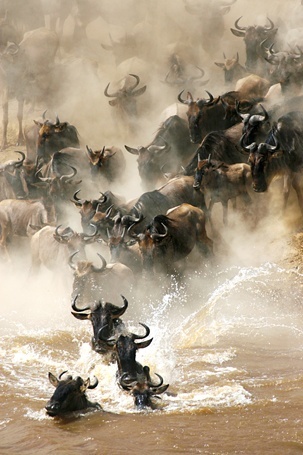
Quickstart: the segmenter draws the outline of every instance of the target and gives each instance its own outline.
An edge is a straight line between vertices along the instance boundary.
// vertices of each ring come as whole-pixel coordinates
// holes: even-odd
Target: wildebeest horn
[[[60,177],[60,181],[64,181],[66,182],[72,179],[77,173],[77,169],[75,167],[68,165],[72,170],[72,173],[71,174],[67,174],[63,175]]]
[[[238,23],[243,16],[241,16],[235,21],[234,25],[236,29],[242,31],[246,31],[247,29],[247,27],[240,27],[238,24]]]
[[[20,151],[15,151],[15,153],[19,153],[22,157],[21,160],[17,160],[12,163],[15,168],[17,167],[21,167],[22,166],[26,156],[24,152]]]
[[[145,335],[140,335],[132,334],[132,338],[133,340],[146,338],[150,334],[150,330],[148,326],[143,323],[140,322],[139,324],[144,327],[146,331]]]
[[[95,380],[95,381],[92,385],[90,382],[90,378],[89,381],[89,385],[87,387],[88,389],[92,389],[96,388],[99,382],[97,378],[94,376]]]
[[[43,118],[41,119],[46,120],[46,115],[47,109],[43,112],[42,117]]]
[[[266,148],[268,151],[272,152],[276,151],[279,147],[279,144],[277,139],[275,135],[276,134],[272,134],[272,138],[273,138],[275,144],[273,145],[272,145],[265,143]],[[294,146],[294,139],[293,141],[293,148]]]
[[[133,91],[139,84],[140,83],[140,79],[139,76],[130,73],[129,76],[131,76],[135,78],[135,82],[133,86],[129,88],[129,91]]]
[[[119,379],[119,383],[123,389],[130,390],[134,387],[136,386],[137,382],[138,381],[133,378],[129,378],[128,373],[126,373],[126,372],[122,374]]]
[[[55,230],[55,234],[59,237],[64,238],[68,238],[75,232],[70,228],[68,228],[68,232],[62,232],[60,235],[59,230],[59,229],[62,225],[61,224],[57,226]]]
[[[108,326],[108,324],[105,325],[99,329],[97,337],[100,340],[104,342],[110,346],[114,346],[116,344],[116,340],[113,338],[106,338],[104,335],[104,331]]]
[[[102,266],[98,268],[96,266],[92,265],[92,268],[93,272],[97,273],[101,273],[102,272],[106,269],[107,263],[104,257],[99,253],[97,253],[97,254],[101,260],[102,262]]]
[[[182,95],[184,91],[183,89],[178,95],[178,101],[183,104],[188,104],[191,102],[188,100],[184,100],[182,99]]]
[[[249,122],[250,124],[254,124],[256,122],[264,122],[268,120],[269,118],[269,116],[267,112],[262,104],[260,104],[260,106],[263,111],[264,115],[259,114],[255,114],[253,115],[249,118]]]
[[[72,305],[72,309],[76,312],[81,312],[86,311],[91,309],[90,306],[83,308],[77,308],[76,303],[76,302],[78,298],[78,294],[77,294],[73,301]]]
[[[111,309],[111,315],[113,319],[119,318],[120,317],[124,314],[128,307],[128,302],[126,298],[122,295],[121,294],[121,298],[122,298],[124,303],[122,308],[116,307]]]
[[[108,89],[110,84],[109,82],[104,91],[104,95],[107,97],[118,97],[120,93],[119,91],[115,92],[116,93],[110,94],[108,93]]]
[[[68,370],[66,370],[62,372],[58,377],[59,381],[65,373],[67,373]]]
[[[113,204],[109,207],[108,207],[105,213],[105,218],[107,219],[109,218],[111,213],[114,206],[114,204]],[[98,205],[99,207],[99,204]]]
[[[151,236],[152,239],[161,238],[163,238],[167,236],[168,234],[168,230],[167,226],[163,223],[160,224],[163,226],[163,227],[165,231],[163,234],[157,233],[152,233]]]
[[[74,201],[78,202],[82,204],[83,204],[83,200],[78,198],[78,193],[82,190],[78,189],[74,194],[73,197]]]
[[[274,29],[274,23],[270,20],[271,19],[267,17],[268,22],[269,20],[270,25],[268,27],[264,26],[263,28],[267,31],[270,31]]]
[[[68,263],[70,267],[74,270],[76,270],[76,267],[74,263],[73,264],[73,259],[76,254],[80,252],[79,251],[78,249],[77,251],[73,252],[69,257]]]
[[[248,152],[252,152],[256,150],[257,148],[258,147],[256,142],[254,142],[249,145],[248,146],[244,145],[244,139],[245,135],[244,133],[241,137],[240,142],[240,146],[245,150]]]
[[[56,120],[55,124],[56,126],[60,124],[60,121],[58,116],[56,113]]]
[[[89,155],[93,155],[93,150],[92,149],[87,146],[89,145],[86,145],[86,148]]]

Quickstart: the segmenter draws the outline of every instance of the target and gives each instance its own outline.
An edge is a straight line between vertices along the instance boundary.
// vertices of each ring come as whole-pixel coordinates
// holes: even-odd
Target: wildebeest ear
[[[112,106],[116,106],[118,104],[118,100],[116,99],[112,100],[109,100],[109,104]]]
[[[49,380],[51,384],[55,387],[57,387],[59,382],[57,378],[50,372],[49,371],[48,376]]]
[[[128,246],[131,246],[136,244],[138,242],[134,239],[132,239],[124,243]]]
[[[73,312],[70,313],[75,317],[80,320],[89,320],[91,319],[91,315],[90,313],[88,314]]]
[[[216,65],[221,68],[223,69],[225,66],[225,64],[224,63],[214,62],[215,64]]]
[[[230,29],[233,34],[238,37],[244,37],[245,35],[245,31],[242,31],[231,28],[232,29]]]
[[[38,126],[39,126],[40,129],[43,125],[44,124],[38,121],[34,120],[32,121]]]

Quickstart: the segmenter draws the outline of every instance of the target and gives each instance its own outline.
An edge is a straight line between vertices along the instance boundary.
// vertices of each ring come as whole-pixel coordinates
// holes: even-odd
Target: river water
[[[34,278],[29,276],[29,253],[26,242],[15,254],[10,265],[1,264],[0,367],[0,453],[30,455],[34,453],[45,455],[56,453],[64,455],[89,453],[104,454],[140,453],[265,454],[294,454],[303,452],[303,393],[303,347],[302,274],[300,267],[283,266],[281,259],[291,248],[289,241],[295,227],[277,216],[266,218],[253,229],[239,230],[240,221],[236,218],[225,231],[221,229],[221,238],[215,245],[215,261],[211,264],[204,262],[190,267],[180,279],[157,277],[154,281],[142,282],[138,277],[138,286],[128,294],[129,307],[122,319],[133,332],[142,334],[141,321],[150,327],[153,341],[149,347],[138,351],[137,360],[161,375],[169,387],[156,410],[136,411],[132,397],[118,387],[115,379],[116,365],[108,365],[100,355],[92,351],[90,346],[91,322],[77,320],[70,314],[72,273],[65,272],[64,279],[45,270]],[[64,370],[84,378],[96,376],[99,380],[98,388],[88,391],[89,398],[100,403],[104,411],[74,416],[64,420],[47,417],[44,407],[54,390],[48,379],[49,370],[57,376]]]

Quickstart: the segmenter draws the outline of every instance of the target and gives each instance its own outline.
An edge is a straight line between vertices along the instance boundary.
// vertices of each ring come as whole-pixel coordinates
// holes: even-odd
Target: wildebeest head
[[[212,165],[210,159],[210,155],[208,159],[201,159],[200,155],[198,153],[198,160],[197,167],[195,171],[193,188],[197,190],[200,189],[202,182],[203,177],[208,168]]]
[[[70,313],[79,320],[90,320],[93,328],[93,336],[91,341],[92,347],[96,352],[105,353],[109,351],[109,344],[102,341],[99,337],[99,332],[104,326],[103,333],[106,338],[112,337],[115,333],[114,332],[115,327],[122,324],[120,318],[125,312],[128,306],[128,302],[125,297],[121,295],[124,303],[123,307],[120,308],[108,302],[104,304],[100,302],[92,307],[78,308],[76,305],[77,295],[74,299],[72,306],[73,311]]]
[[[72,201],[76,207],[80,208],[81,224],[84,232],[91,232],[91,221],[95,214],[98,208],[101,212],[101,206],[105,211],[108,207],[107,203],[108,199],[106,195],[102,193],[99,199],[85,200],[87,199],[80,199],[78,196],[80,190],[78,190],[74,193]]]
[[[187,94],[187,100],[182,99],[182,93],[185,91],[183,90],[179,93],[178,98],[179,102],[183,103],[188,105],[188,109],[187,113],[189,128],[190,139],[192,143],[197,143],[201,142],[202,138],[202,132],[201,134],[204,118],[204,116],[207,109],[215,104],[219,102],[219,97],[214,98],[210,92],[206,91],[209,96],[208,100],[201,98],[194,100],[192,95],[189,91]]]
[[[0,172],[6,180],[9,186],[6,185],[2,188],[0,187],[1,198],[4,199],[14,198],[19,199],[23,199],[27,197],[29,192],[27,184],[25,178],[23,169],[23,165],[25,158],[25,154],[20,151],[15,151],[21,155],[21,160],[11,160],[4,163],[0,167]]]
[[[55,122],[45,119],[45,112],[43,115],[43,122],[34,121],[39,128],[37,144],[37,168],[40,168],[44,164],[48,162],[54,153],[67,147],[80,147],[79,139],[77,129],[72,125],[67,122],[60,122],[58,115]]]
[[[237,54],[231,58],[227,58],[223,52],[224,62],[215,62],[215,64],[219,67],[223,69],[224,73],[224,79],[226,84],[236,81],[240,78],[247,74],[247,70],[239,63],[239,55],[237,51]]]
[[[244,114],[238,111],[238,113],[242,119],[243,126],[242,131],[242,143],[245,145],[250,144],[258,139],[262,140],[266,138],[270,130],[271,125],[269,120],[269,116],[267,112],[262,104],[259,104],[263,112],[252,114],[248,113]]]
[[[263,142],[258,144],[254,142],[247,146],[244,146],[243,141],[243,135],[241,141],[241,145],[243,149],[249,152],[249,162],[251,169],[252,180],[252,184],[254,191],[259,192],[264,192],[267,190],[269,182],[268,166],[273,158],[281,157],[282,152],[279,149],[278,151],[279,145],[274,135],[273,137],[276,145],[272,145]]]
[[[245,43],[246,49],[246,61],[245,65],[248,70],[254,70],[256,67],[258,59],[263,56],[261,54],[260,43],[267,39],[273,39],[278,30],[274,28],[274,24],[268,17],[269,26],[262,26],[258,25],[243,27],[239,26],[239,22],[242,16],[235,21],[235,29],[231,28],[233,34],[238,37],[243,37]]]
[[[146,90],[146,85],[142,87],[137,89],[140,82],[140,77],[134,74],[128,75],[132,77],[136,80],[131,86],[126,86],[126,82],[122,88],[115,92],[110,94],[108,90],[110,83],[106,86],[104,91],[104,95],[113,99],[109,101],[109,104],[114,107],[114,106],[118,106],[121,110],[125,112],[127,116],[137,116],[136,102],[135,98],[143,94]]]
[[[153,398],[161,398],[157,395],[164,393],[169,386],[169,384],[163,385],[163,378],[159,374],[155,373],[159,378],[159,382],[156,385],[151,379],[150,374],[150,370],[148,366],[144,366],[142,374],[138,375],[137,381],[129,380],[127,379],[127,375],[123,374],[119,379],[120,386],[125,390],[127,390],[133,395],[134,399],[135,406],[139,409],[144,409],[148,407],[155,409],[157,404],[153,401]]]
[[[60,374],[58,380],[50,371],[48,376],[50,382],[56,389],[50,400],[48,402],[45,407],[47,414],[52,417],[63,416],[72,412],[86,410],[90,408],[101,410],[101,406],[97,403],[90,402],[87,398],[86,394],[86,390],[96,388],[98,384],[98,380],[96,378],[95,383],[91,384],[89,378],[84,381],[81,377],[77,376],[73,380],[72,376],[68,375],[65,380],[61,377],[67,372],[65,371]]]

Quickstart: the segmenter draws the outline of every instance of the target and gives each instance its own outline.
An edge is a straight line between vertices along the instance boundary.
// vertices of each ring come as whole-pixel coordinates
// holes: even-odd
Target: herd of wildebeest
[[[223,90],[215,96],[203,87],[207,87],[204,70],[188,61],[175,50],[169,58],[166,74],[158,84],[165,84],[176,91],[176,105],[178,109],[161,121],[152,141],[145,146],[104,146],[97,150],[92,149],[90,144],[81,144],[77,126],[58,118],[49,118],[47,110],[30,125],[23,128],[23,106],[26,101],[35,102],[46,96],[43,81],[50,74],[60,46],[60,30],[55,31],[56,20],[65,21],[70,3],[78,6],[79,34],[84,32],[89,19],[81,8],[86,2],[65,1],[66,12],[61,10],[56,2],[46,2],[57,5],[53,12],[53,27],[39,26],[26,31],[21,40],[9,6],[15,2],[1,2],[0,80],[3,110],[2,151],[7,147],[8,107],[11,97],[17,100],[19,129],[17,143],[26,145],[25,151],[16,151],[16,159],[1,163],[0,172],[0,243],[1,261],[10,262],[16,236],[30,237],[31,275],[37,274],[41,266],[53,270],[65,263],[73,271],[72,314],[77,319],[91,321],[93,330],[91,346],[105,361],[117,363],[117,380],[122,389],[133,395],[136,407],[156,407],[155,398],[166,391],[168,386],[160,375],[152,379],[149,366],[140,364],[136,359],[136,350],[150,346],[149,327],[141,323],[146,333],[139,335],[128,331],[121,319],[128,306],[126,291],[139,280],[143,281],[154,275],[171,275],[176,273],[176,264],[182,264],[195,249],[203,262],[213,259],[216,231],[212,217],[213,204],[220,202],[223,209],[223,228],[228,225],[228,204],[232,201],[233,211],[237,210],[236,199],[243,199],[242,208],[247,209],[258,202],[256,193],[265,193],[272,181],[278,177],[283,181],[284,210],[292,187],[296,191],[299,209],[303,212],[302,176],[303,156],[303,99],[301,93],[303,77],[303,53],[300,42],[282,46],[278,29],[269,17],[265,25],[245,25],[241,17],[236,20],[231,32],[245,41],[246,65],[239,64],[239,52],[215,64],[223,70],[222,87],[231,87],[230,91]],[[74,411],[102,408],[99,404],[88,401],[86,391],[97,386],[98,380],[74,378],[64,372],[57,377],[49,372],[49,380],[57,389],[45,408],[49,416],[61,416]],[[132,129],[138,120],[137,100],[149,90],[146,85],[140,86],[141,74],[125,74],[126,84],[114,91],[108,84],[103,91],[119,122],[126,122],[128,128]],[[115,185],[125,170],[128,153],[137,156],[137,168],[132,170],[139,175],[144,191],[131,201],[114,192]],[[93,243],[109,248],[110,262],[98,251],[95,264],[87,259],[86,246]],[[187,14],[203,18],[203,1],[183,0]],[[68,225],[68,214],[71,206],[79,212],[83,232],[77,232]],[[213,14],[218,22],[237,0],[218,1]],[[113,304],[108,297],[114,288],[122,297],[123,307]],[[102,190],[98,199],[86,198],[92,188],[104,188],[107,183],[110,189]],[[127,43],[111,39],[110,50],[120,52]],[[126,38],[136,44],[136,35],[127,34]],[[191,94],[198,90],[200,96],[196,98]]]

